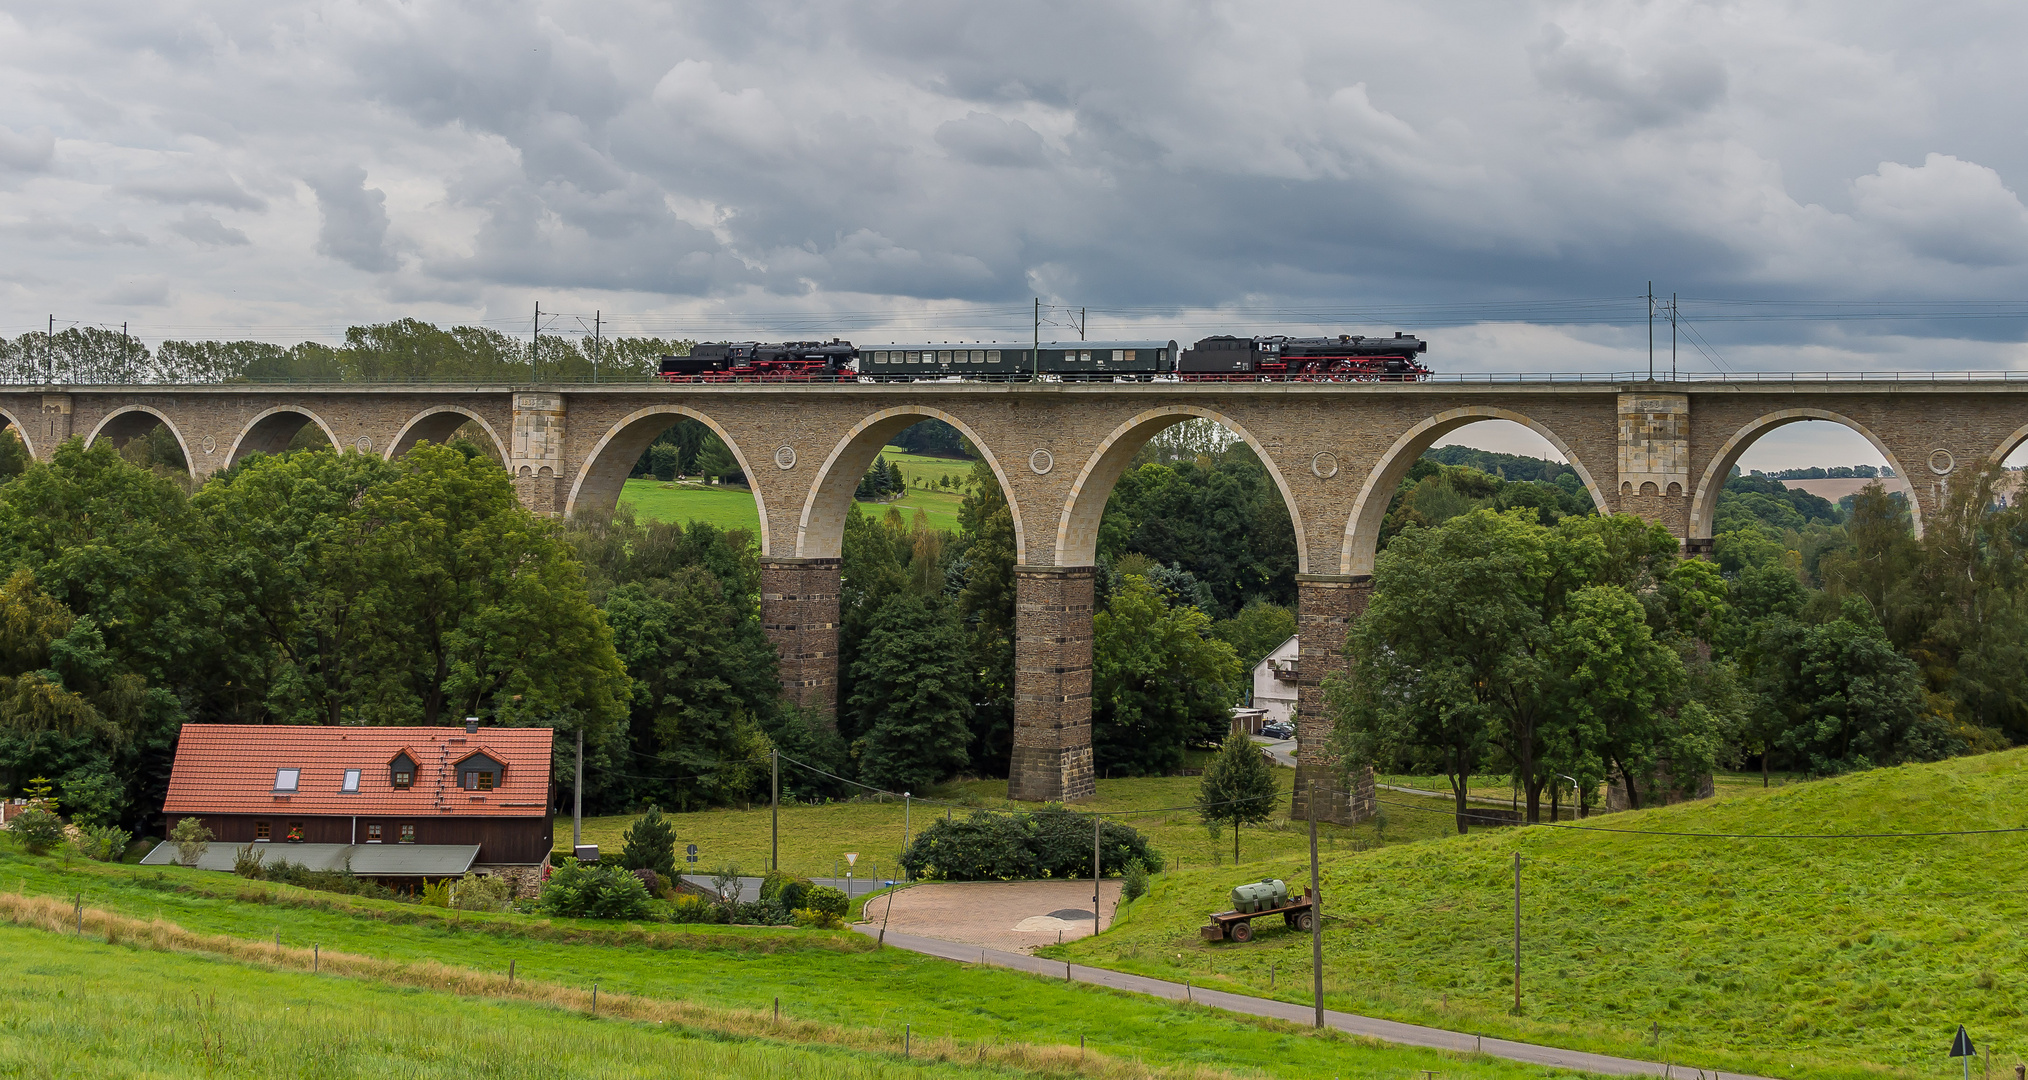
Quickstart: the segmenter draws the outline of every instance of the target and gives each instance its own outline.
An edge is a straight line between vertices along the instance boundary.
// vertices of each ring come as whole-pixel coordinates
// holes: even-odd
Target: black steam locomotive
[[[830,382],[1011,381],[1108,382],[1193,381],[1420,381],[1431,373],[1417,358],[1429,348],[1422,339],[1398,333],[1390,338],[1353,335],[1308,338],[1213,336],[1183,350],[1172,340],[1050,342],[1041,344],[957,343],[894,344],[860,349],[849,342],[711,343],[696,345],[688,356],[663,356],[658,377],[677,383],[812,381]]]

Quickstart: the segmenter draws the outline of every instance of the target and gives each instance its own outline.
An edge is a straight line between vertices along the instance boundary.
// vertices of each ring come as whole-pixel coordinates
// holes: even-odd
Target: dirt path
[[[893,893],[891,914],[886,896],[866,903],[866,926],[876,933],[884,918],[890,931],[1025,953],[1039,947],[1092,934],[1092,882],[1091,881],[926,883]],[[1120,899],[1121,882],[1115,879],[1101,881],[1101,922],[1108,926]]]

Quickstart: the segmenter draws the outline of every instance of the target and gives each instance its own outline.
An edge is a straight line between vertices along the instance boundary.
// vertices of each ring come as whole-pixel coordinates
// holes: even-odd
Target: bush
[[[394,898],[396,894],[390,889],[374,881],[357,877],[347,868],[335,870],[315,870],[303,865],[279,859],[275,862],[259,865],[258,877],[271,882],[315,890],[384,899]],[[257,852],[255,861],[259,863],[259,856],[264,856],[265,852]]]
[[[13,818],[7,825],[7,829],[29,853],[39,855],[44,854],[62,844],[65,838],[64,823],[56,814],[40,807],[31,807]]]
[[[201,818],[187,817],[178,822],[168,836],[168,840],[177,845],[180,864],[187,866],[194,865],[207,849],[214,836],[202,823]]]
[[[783,908],[792,911],[805,906],[807,895],[814,885],[809,879],[788,874],[778,870],[766,873],[760,888],[759,895],[760,900],[778,902]]]
[[[849,897],[841,890],[827,886],[814,886],[805,892],[805,909],[826,913],[840,920],[849,911],[850,903]]]
[[[647,913],[650,898],[642,882],[631,873],[618,867],[600,866],[582,866],[573,862],[568,862],[553,871],[541,894],[542,909],[549,914],[570,917],[618,919],[638,919]]]
[[[235,875],[253,880],[264,880],[264,865],[265,851],[256,848],[253,844],[249,843],[236,850],[233,871]]]
[[[726,921],[727,913],[722,905],[711,903],[702,897],[687,894],[680,896],[670,904],[669,921],[676,923],[721,923]]]
[[[118,860],[124,853],[131,838],[129,833],[115,826],[98,826],[88,825],[79,828],[77,838],[72,842],[81,855],[96,861],[109,862]]]
[[[794,920],[790,910],[775,901],[759,900],[754,902],[736,902],[722,906],[726,912],[728,922],[743,925],[790,925]]]
[[[450,889],[449,905],[460,910],[471,911],[498,911],[506,909],[513,901],[513,889],[505,879],[468,871]]]
[[[842,929],[844,925],[843,919],[833,912],[811,908],[802,908],[794,911],[793,915],[796,925],[808,928],[831,929]]]
[[[660,893],[662,882],[655,870],[644,868],[639,868],[630,871],[642,884],[645,889],[652,895],[656,895]]]
[[[902,868],[913,878],[951,880],[1010,880],[1090,877],[1092,865],[1092,817],[1058,809],[1022,815],[980,810],[961,820],[937,821],[917,835],[901,858]],[[1152,856],[1145,839],[1129,826],[1101,821],[1100,864],[1103,875],[1117,875],[1133,864],[1147,866]]]

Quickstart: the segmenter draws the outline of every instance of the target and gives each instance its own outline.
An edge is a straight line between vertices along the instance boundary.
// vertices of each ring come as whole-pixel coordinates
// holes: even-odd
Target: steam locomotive
[[[688,356],[663,356],[658,377],[676,383],[811,381],[840,382],[999,381],[1118,382],[1187,381],[1421,381],[1432,372],[1416,358],[1428,351],[1427,341],[1397,332],[1393,337],[1212,336],[1182,350],[1174,340],[1047,342],[1038,346],[989,343],[928,343],[883,345],[861,349],[846,341],[765,343],[753,342],[698,344]]]

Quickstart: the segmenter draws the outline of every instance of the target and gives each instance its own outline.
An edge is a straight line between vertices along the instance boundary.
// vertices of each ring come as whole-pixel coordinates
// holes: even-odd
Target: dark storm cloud
[[[357,166],[344,166],[305,179],[316,195],[322,221],[317,247],[319,252],[363,271],[384,272],[395,269],[396,259],[386,245],[389,222],[383,190],[365,187],[366,172]]]
[[[0,218],[27,253],[91,278],[91,251],[167,233],[191,240],[120,253],[177,287],[179,305],[268,303],[301,323],[305,302],[342,323],[364,302],[523,309],[533,291],[582,297],[588,306],[909,309],[944,300],[1005,308],[1040,293],[1065,303],[1204,310],[1631,295],[1649,279],[1692,296],[2015,296],[2028,286],[2028,218],[2017,195],[2028,151],[1999,106],[2022,93],[2012,53],[2028,14],[1994,6],[1948,20],[1879,3],[1502,2],[1074,3],[960,5],[922,0],[761,0],[739,5],[424,0],[396,6],[174,0],[149,8],[83,0],[21,15],[40,47],[16,62],[20,104],[0,134]],[[1804,324],[1766,331],[1846,353],[1900,350],[1888,337]],[[1612,329],[1584,349],[1623,349]],[[189,262],[227,244],[234,260]]]

